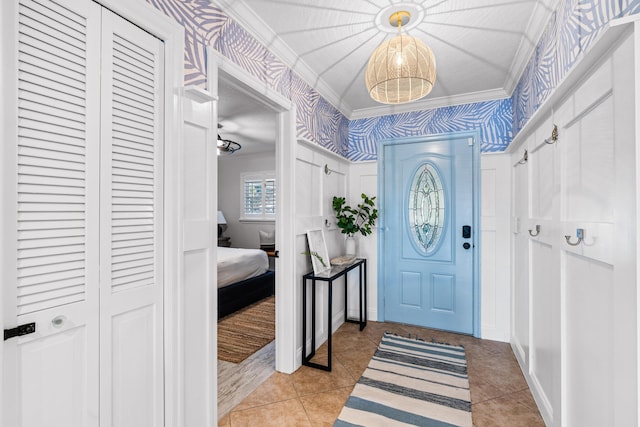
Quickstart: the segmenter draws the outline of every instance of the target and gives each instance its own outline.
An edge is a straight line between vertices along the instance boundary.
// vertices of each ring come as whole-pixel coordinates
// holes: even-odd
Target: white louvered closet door
[[[2,344],[2,425],[14,427],[163,426],[163,414],[162,189],[162,136],[159,131],[162,118],[160,88],[163,57],[161,42],[89,0],[21,0],[3,9],[13,11],[16,23],[17,119],[14,138],[4,141],[1,176],[2,194],[2,238],[3,320],[5,329],[34,322],[36,333],[12,338]]]
[[[161,92],[162,82],[163,45],[161,41],[109,11],[102,10],[102,118],[101,161],[100,304],[101,426],[155,427],[163,424],[163,309],[162,228],[163,161]]]
[[[3,178],[4,195],[3,208],[16,218],[4,223],[2,245],[9,249],[3,259],[3,290],[4,328],[35,322],[35,333],[4,341],[3,380],[3,421],[5,426],[98,426],[99,272],[99,174],[99,121],[100,7],[90,1],[42,0],[21,0],[16,6],[16,18],[19,25],[17,38],[18,116],[16,137],[2,143],[11,144],[16,151],[16,164],[4,163]]]

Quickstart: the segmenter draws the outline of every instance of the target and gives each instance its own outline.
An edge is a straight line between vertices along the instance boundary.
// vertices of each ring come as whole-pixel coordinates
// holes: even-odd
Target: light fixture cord
[[[403,64],[403,41],[401,32],[402,26],[402,14],[398,13],[398,35],[400,39],[400,50],[397,64],[398,68],[398,78],[396,78],[396,93],[398,97],[401,90],[400,84],[401,86],[401,81],[400,77]]]
[[[402,20],[402,16],[399,12],[398,15],[398,35],[400,38],[400,55],[398,63],[399,68],[403,65],[402,63],[404,47],[403,44],[403,40],[401,36]],[[398,83],[399,85],[399,81],[398,79]]]

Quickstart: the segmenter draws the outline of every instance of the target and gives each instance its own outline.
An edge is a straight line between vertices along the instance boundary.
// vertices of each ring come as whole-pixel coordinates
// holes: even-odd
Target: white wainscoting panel
[[[638,414],[637,339],[637,247],[636,222],[637,166],[634,133],[634,79],[633,38],[621,32],[616,44],[606,44],[606,54],[593,53],[594,67],[578,69],[582,75],[570,79],[579,83],[568,88],[558,87],[564,95],[553,100],[556,105],[543,106],[535,128],[531,128],[515,142],[517,148],[512,149],[514,207],[513,230],[514,251],[513,274],[514,305],[512,346],[547,426],[568,426],[637,425]],[[558,129],[558,141],[548,144],[554,124]],[[518,164],[524,148],[529,152],[528,163]],[[539,235],[530,237],[528,231],[537,225],[541,226]],[[578,241],[576,229],[584,229],[583,239]]]
[[[371,235],[365,237],[360,235],[356,236],[357,241],[358,255],[367,259],[367,309],[368,319],[376,321],[378,318],[378,280],[377,275],[378,271],[378,262],[377,245],[379,220],[378,219]],[[360,203],[362,192],[371,197],[377,197],[378,189],[378,185],[377,162],[360,162],[356,163],[352,163],[349,168],[349,184],[348,199],[351,204],[355,204]],[[358,309],[357,298],[351,298],[349,306],[349,317],[357,317],[358,313]],[[350,277],[353,285],[351,290],[353,295],[357,290],[357,272],[352,272]],[[379,211],[379,200],[376,198],[376,207]]]
[[[481,338],[506,342],[510,341],[511,329],[511,297],[510,276],[511,254],[510,219],[511,204],[510,177],[511,161],[510,156],[502,154],[482,154],[481,159],[481,192],[480,196],[481,210],[480,266],[481,274],[480,280],[481,310]]]
[[[613,305],[614,281],[612,265],[596,262],[589,258],[567,253],[563,268],[566,272],[566,306],[566,359],[571,362],[566,364],[566,410],[567,426],[599,426],[610,425],[614,417],[614,366],[611,362],[615,349],[612,331],[615,326],[613,322]],[[590,411],[586,408],[598,408]]]
[[[295,279],[302,285],[302,276],[312,270],[310,259],[305,253],[308,249],[306,237],[306,232],[315,229],[322,229],[330,258],[343,254],[344,250],[342,235],[335,225],[335,217],[332,206],[332,196],[346,196],[348,161],[317,145],[304,141],[298,141],[296,149],[295,184],[296,202],[295,225]],[[332,331],[327,331],[327,282],[316,282],[316,348],[325,342],[329,333],[335,331],[344,321],[344,290],[342,278],[333,284]],[[307,345],[307,354],[311,349],[311,321],[307,317],[307,343],[301,343],[301,336],[295,338],[298,351],[297,360],[301,362],[302,345]],[[311,313],[311,298],[308,292],[307,315]],[[296,303],[296,308],[300,314],[295,317],[301,320],[301,301]],[[330,174],[325,173],[325,164],[331,170]],[[307,291],[311,291],[311,282],[309,281]]]
[[[558,405],[560,397],[559,389],[555,388],[555,381],[559,378],[560,368],[559,350],[560,346],[560,334],[557,326],[560,322],[559,311],[560,300],[559,275],[560,271],[557,249],[541,241],[531,241],[530,251],[531,269],[531,304],[534,309],[530,311],[530,353],[530,360],[529,373],[536,386],[537,397],[541,398],[539,402],[551,416]]]
[[[529,363],[530,335],[529,309],[530,301],[529,258],[529,230],[536,234],[536,223],[529,223],[529,196],[528,192],[529,172],[528,164],[522,161],[524,150],[518,150],[512,157],[513,170],[512,175],[512,204],[513,208],[512,227],[512,238],[513,252],[511,257],[513,266],[512,279],[512,313],[511,317],[512,333],[512,341],[515,354],[521,364]]]
[[[183,224],[183,254],[182,259],[183,271],[181,295],[185,309],[182,321],[183,349],[181,356],[185,367],[183,374],[184,402],[184,425],[202,425],[215,416],[217,404],[212,406],[207,403],[216,400],[216,390],[211,387],[210,375],[214,376],[217,369],[217,357],[213,351],[217,333],[216,323],[217,315],[217,270],[214,266],[217,253],[217,171],[216,138],[213,103],[202,103],[183,97],[184,118],[183,135],[182,170],[185,174],[181,193],[184,201]]]

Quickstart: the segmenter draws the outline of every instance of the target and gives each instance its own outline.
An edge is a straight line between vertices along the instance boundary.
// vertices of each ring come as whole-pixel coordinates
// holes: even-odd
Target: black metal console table
[[[303,296],[302,319],[302,364],[311,367],[327,371],[331,371],[332,361],[332,290],[334,281],[344,275],[345,301],[345,322],[358,323],[361,332],[366,326],[367,322],[366,299],[366,259],[362,258],[357,258],[350,264],[339,266],[332,266],[331,269],[316,275],[312,272],[305,274],[302,280]],[[328,336],[327,343],[328,347],[327,366],[309,361],[315,356],[316,340],[316,281],[328,282],[328,322],[327,326]],[[348,273],[356,268],[359,268],[359,319],[349,319],[347,315],[348,301]],[[311,279],[311,327],[312,331],[311,342],[311,350],[310,354],[306,354],[307,298],[307,283]]]

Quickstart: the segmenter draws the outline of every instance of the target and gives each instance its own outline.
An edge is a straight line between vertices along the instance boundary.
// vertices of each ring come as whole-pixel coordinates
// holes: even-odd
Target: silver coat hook
[[[530,229],[528,230],[529,234],[531,237],[535,237],[539,235],[540,233],[540,225],[536,225],[535,228],[535,234],[534,234],[532,229]]]
[[[579,245],[582,241],[584,236],[584,229],[580,228],[576,229],[576,236],[578,240],[576,242],[572,242],[570,241],[571,237],[570,235],[565,235],[566,242],[571,246],[575,246]]]
[[[324,168],[324,172],[326,175],[330,175],[333,172],[338,172],[329,168],[328,164],[325,164]]]
[[[518,164],[526,164],[528,160],[528,151],[526,150],[525,149],[522,159],[518,161]]]
[[[553,144],[557,142],[559,134],[558,135],[558,130],[557,125],[554,124],[553,127],[554,125],[552,132],[551,137],[546,139],[545,140],[544,142],[548,144]]]

